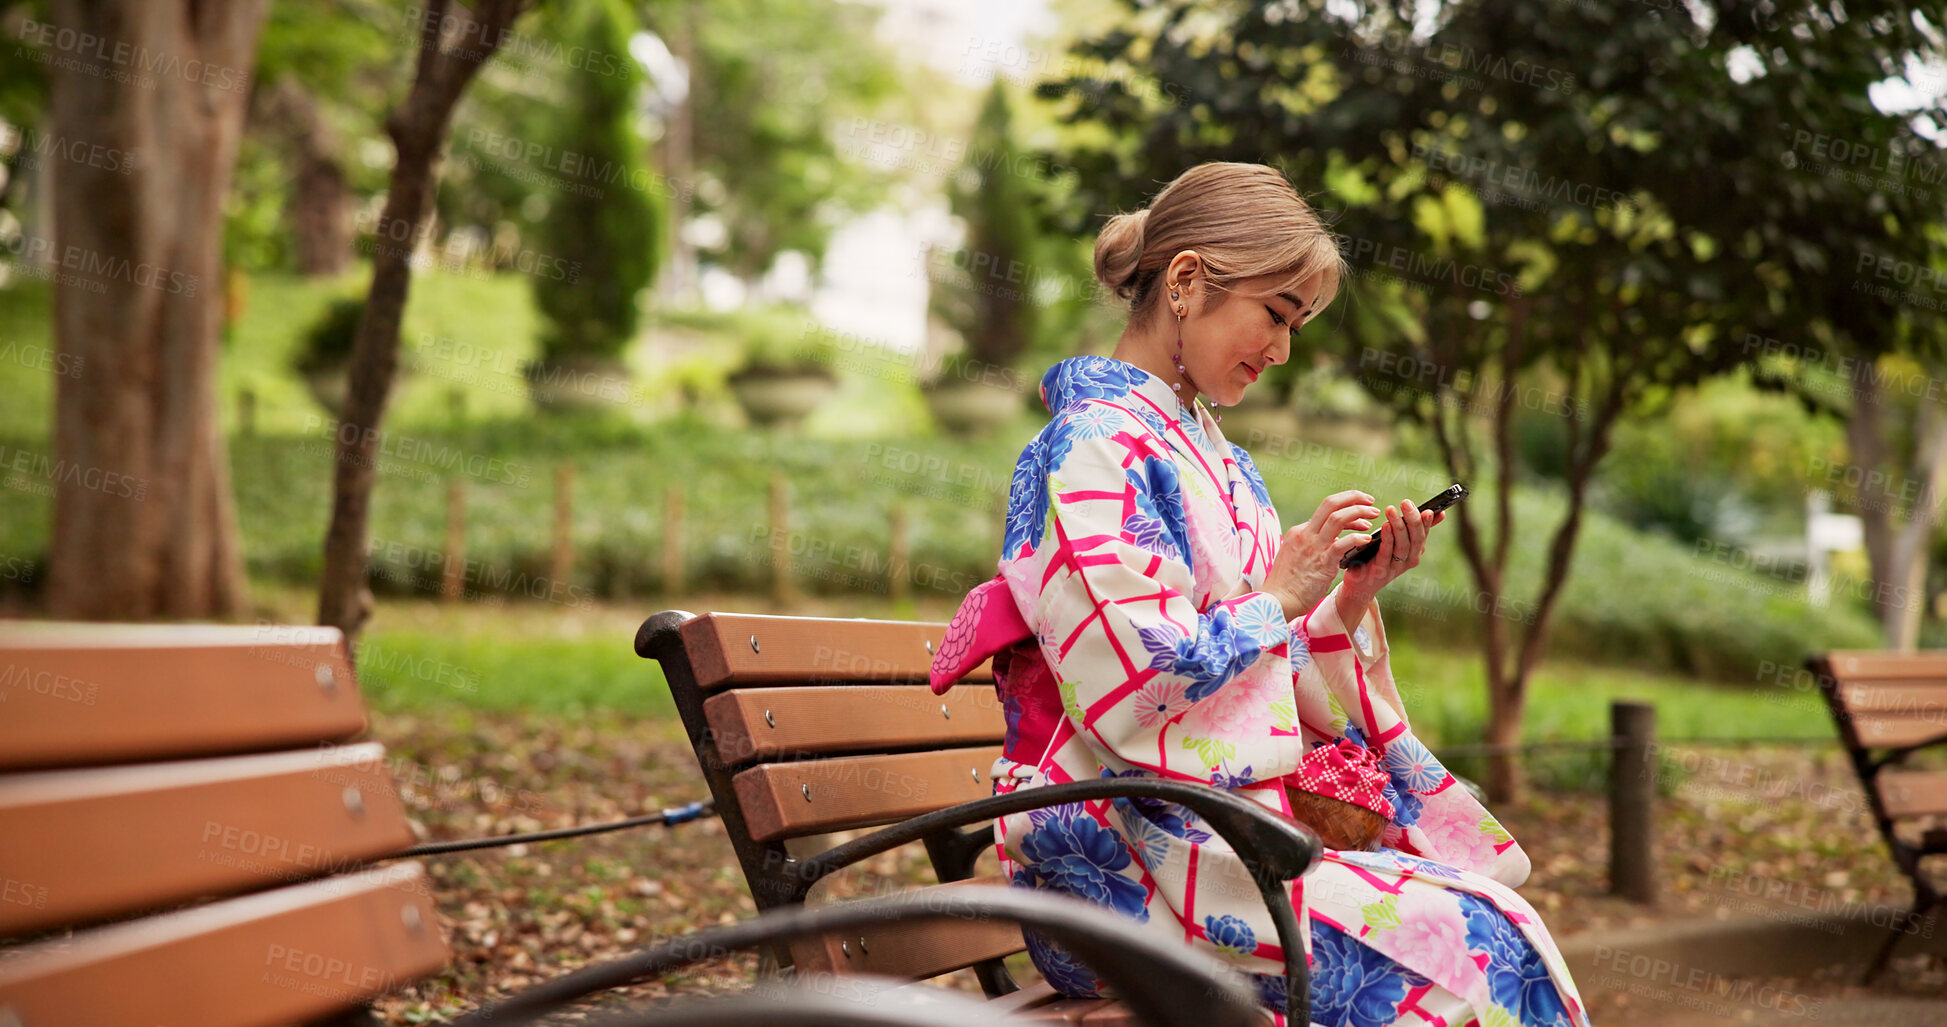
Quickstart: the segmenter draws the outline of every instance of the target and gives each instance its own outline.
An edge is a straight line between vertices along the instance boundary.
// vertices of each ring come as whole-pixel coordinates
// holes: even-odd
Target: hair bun
[[[1144,247],[1144,231],[1150,210],[1144,209],[1131,213],[1117,214],[1110,218],[1099,233],[1094,252],[1094,269],[1099,282],[1124,300],[1133,299],[1136,272]]]

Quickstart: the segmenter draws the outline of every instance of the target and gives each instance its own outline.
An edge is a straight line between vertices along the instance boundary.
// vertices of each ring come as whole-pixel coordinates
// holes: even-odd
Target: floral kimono
[[[1287,621],[1278,600],[1260,589],[1281,538],[1281,522],[1250,456],[1225,441],[1207,410],[1186,410],[1166,382],[1122,360],[1083,355],[1060,362],[1044,376],[1040,393],[1054,420],[1024,449],[1014,474],[998,577],[963,603],[940,656],[965,655],[970,622],[1006,620],[1021,640],[992,654],[1008,725],[1004,754],[994,767],[997,792],[1109,776],[1148,776],[1212,784],[1289,815],[1283,782],[1311,747],[1348,739],[1372,748],[1383,760],[1394,815],[1374,851],[1328,850],[1319,866],[1289,889],[1308,937],[1313,1022],[1325,1025],[1587,1025],[1564,961],[1534,910],[1511,889],[1527,877],[1528,859],[1505,830],[1413,735],[1389,670],[1386,636],[1376,605],[1349,634],[1336,609],[1337,591],[1300,618]],[[1231,848],[1188,809],[1161,801],[1119,799],[1078,803],[1006,817],[995,826],[1003,867],[1016,885],[1062,890],[1113,908],[1160,935],[1185,941],[1255,976],[1266,1006],[1283,1008],[1282,950],[1257,888]],[[1098,981],[1056,945],[1030,934],[1029,953],[1044,976],[1065,995],[1093,995]]]

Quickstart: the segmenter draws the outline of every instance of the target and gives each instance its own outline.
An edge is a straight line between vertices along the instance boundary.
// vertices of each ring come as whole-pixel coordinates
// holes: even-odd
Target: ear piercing
[[[1172,387],[1179,395],[1179,401],[1183,383],[1189,380],[1187,370],[1182,361],[1182,323],[1185,311],[1180,301],[1180,296],[1176,286],[1172,284],[1170,290],[1173,311],[1177,320],[1178,328],[1174,358],[1175,366],[1182,380],[1172,383]],[[1214,414],[1214,419],[1220,423],[1222,419],[1221,414]]]

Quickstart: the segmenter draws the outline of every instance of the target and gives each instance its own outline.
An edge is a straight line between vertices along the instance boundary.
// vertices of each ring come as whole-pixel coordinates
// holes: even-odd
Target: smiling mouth
[[[1239,366],[1244,368],[1249,376],[1252,382],[1256,381],[1261,374],[1258,370],[1247,364],[1240,364]]]

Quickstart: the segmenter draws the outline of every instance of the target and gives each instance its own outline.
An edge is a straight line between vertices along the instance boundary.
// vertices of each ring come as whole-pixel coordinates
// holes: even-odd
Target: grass
[[[596,605],[577,609],[538,603],[446,605],[426,600],[382,600],[359,651],[361,682],[372,704],[382,712],[455,715],[470,710],[667,721],[674,715],[659,665],[634,655],[631,639],[642,618],[671,604],[650,600],[632,606]],[[1668,738],[1743,736],[1826,738],[1832,729],[1816,694],[1778,685],[1768,688],[1727,687],[1678,676],[1561,659],[1543,661],[1533,678],[1523,737],[1533,741],[1606,737],[1612,699],[1648,700],[1658,707],[1658,735]],[[1477,651],[1417,641],[1409,628],[1389,628],[1394,673],[1416,731],[1432,745],[1461,745],[1480,741],[1486,718],[1484,674]],[[882,599],[814,600],[789,612],[815,615],[943,619],[952,611],[942,600],[898,607]],[[303,619],[311,594],[286,588],[261,592],[267,616],[284,620]],[[696,596],[687,609],[775,612],[767,601],[747,595]]]
[[[687,334],[654,361],[638,349],[633,402],[610,417],[537,417],[530,414],[518,369],[530,356],[538,326],[525,280],[422,273],[415,281],[401,345],[415,371],[403,380],[388,416],[370,528],[376,589],[399,598],[437,589],[450,482],[466,485],[468,584],[492,601],[553,589],[577,601],[616,600],[647,591],[761,593],[777,558],[788,553],[804,591],[820,600],[869,602],[883,595],[892,512],[904,508],[915,593],[944,609],[993,571],[1013,461],[1036,422],[1030,417],[986,440],[964,441],[894,431],[924,421],[912,384],[849,349],[842,395],[797,435],[747,430],[724,418],[720,394],[685,416],[656,420],[679,386],[702,388],[698,362],[734,360],[734,333],[789,333],[789,319],[670,319],[660,329]],[[1861,603],[1846,598],[1816,609],[1794,588],[1587,510],[1572,573],[1551,620],[1550,655],[1692,679],[1762,685],[1766,666],[1795,666],[1810,649],[1877,645],[1878,633]],[[297,587],[317,579],[329,501],[332,431],[287,365],[297,335],[332,299],[362,284],[362,270],[332,282],[254,275],[222,362],[223,418],[234,429],[241,390],[257,395],[254,434],[231,437],[231,462],[244,552],[254,581]],[[1249,445],[1285,520],[1304,518],[1326,493],[1361,487],[1384,501],[1423,497],[1448,481],[1437,469],[1326,448]],[[1388,621],[1479,675],[1470,642],[1482,630],[1471,579],[1451,531],[1388,596]],[[7,459],[45,449],[52,376],[18,351],[0,369],[0,451]],[[49,545],[51,489],[31,475],[0,477],[0,557],[10,567],[35,565]],[[1536,593],[1548,532],[1563,514],[1563,499],[1551,489],[1516,486],[1518,544],[1507,580],[1516,611]],[[548,582],[555,467],[575,464],[575,573],[568,582]],[[0,290],[0,340],[46,341],[46,289],[38,282]],[[408,655],[469,667],[499,661],[493,639],[461,649],[440,635],[389,637],[381,627],[372,637]],[[769,490],[774,475],[790,483],[790,530],[770,531]],[[662,502],[671,489],[685,493],[688,511],[679,538],[666,539]],[[665,587],[660,555],[673,541],[685,556],[685,584]],[[618,684],[593,693],[624,701],[633,694]],[[1479,713],[1457,706],[1450,716],[1479,723]],[[1473,511],[1492,511],[1484,488]],[[1478,680],[1456,690],[1479,694]]]

